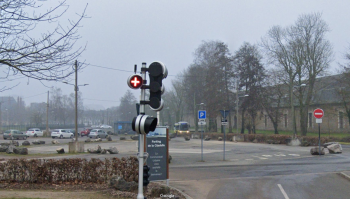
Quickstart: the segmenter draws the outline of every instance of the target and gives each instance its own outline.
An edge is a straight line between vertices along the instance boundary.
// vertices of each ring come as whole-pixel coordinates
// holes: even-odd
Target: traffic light
[[[149,183],[150,182],[148,178],[150,177],[149,170],[150,172],[150,167],[146,165],[144,165],[143,168],[143,186],[147,186]]]
[[[128,78],[127,82],[129,87],[133,89],[137,89],[141,87],[143,84],[143,80],[141,76],[139,75],[132,75]]]
[[[132,124],[132,128],[134,132],[135,131],[140,134],[148,134],[150,131],[154,131],[156,128],[158,121],[158,119],[147,115],[138,115],[138,116],[133,118]]]
[[[149,67],[148,69],[150,81],[149,87],[150,93],[149,100],[149,104],[152,110],[157,111],[158,111],[162,110],[163,106],[163,102],[160,96],[164,93],[165,89],[163,83],[162,85],[162,80],[167,77],[168,72],[166,66],[159,62],[153,62]]]

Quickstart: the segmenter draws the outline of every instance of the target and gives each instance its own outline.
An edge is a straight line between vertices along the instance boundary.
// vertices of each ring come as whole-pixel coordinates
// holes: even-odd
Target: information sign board
[[[165,127],[157,127],[154,132],[149,133],[146,137],[147,137],[146,142],[146,150],[149,155],[147,159],[147,164],[150,168],[149,174],[150,173],[151,174],[149,178],[150,181],[163,180],[169,179],[168,178],[168,137],[167,128]]]

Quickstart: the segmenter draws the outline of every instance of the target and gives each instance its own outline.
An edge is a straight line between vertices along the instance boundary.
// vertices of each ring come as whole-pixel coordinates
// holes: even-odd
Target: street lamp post
[[[293,128],[293,135],[295,140],[297,138],[296,135],[297,137],[296,126],[295,109],[294,102],[294,88],[299,88],[304,87],[307,85],[305,84],[300,84],[302,85],[297,85],[293,86],[291,94],[291,104],[292,112]]]
[[[236,133],[238,133],[238,120],[239,122],[238,118],[239,114],[238,116],[239,112],[239,99],[240,97],[238,95],[238,80],[237,78],[235,82],[236,84]],[[245,97],[250,95],[246,95],[245,96],[241,96],[241,97]]]

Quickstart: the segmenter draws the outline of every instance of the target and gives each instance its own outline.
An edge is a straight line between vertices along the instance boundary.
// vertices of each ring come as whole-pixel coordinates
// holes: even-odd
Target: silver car
[[[106,138],[108,135],[106,132],[100,129],[92,129],[90,132],[89,136],[88,134],[89,138]]]
[[[52,139],[58,138],[62,139],[63,138],[72,138],[74,137],[73,133],[69,132],[67,131],[69,130],[63,129],[53,129],[51,135]]]

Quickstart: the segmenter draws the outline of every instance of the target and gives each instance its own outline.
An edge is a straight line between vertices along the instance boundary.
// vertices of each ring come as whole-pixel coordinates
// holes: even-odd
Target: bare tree
[[[239,90],[243,90],[249,96],[245,98],[242,104],[242,126],[241,133],[244,133],[244,126],[245,128],[244,119],[244,115],[246,110],[250,116],[250,120],[248,128],[249,133],[255,133],[255,126],[257,121],[258,111],[262,110],[260,97],[261,97],[262,88],[264,79],[266,77],[265,73],[265,69],[261,62],[262,57],[259,52],[256,46],[252,45],[248,43],[244,43],[236,53],[235,52],[234,61],[236,76],[240,78],[239,83]]]
[[[263,89],[263,92],[261,92],[261,103],[264,110],[268,118],[269,118],[273,125],[274,131],[275,134],[279,134],[278,131],[278,125],[281,119],[282,115],[281,106],[285,104],[286,102],[284,97],[285,95],[287,86],[282,82],[284,82],[283,77],[283,71],[271,70],[266,74],[268,74],[267,79],[267,81],[265,81],[265,86],[261,89]]]
[[[231,56],[227,46],[225,43],[218,41],[211,41],[207,42],[203,42],[196,50],[194,55],[195,57],[193,65],[200,69],[191,74],[196,74],[196,76],[200,76],[197,74],[203,74],[200,78],[196,78],[197,81],[201,81],[202,88],[197,89],[196,92],[202,92],[202,96],[198,98],[193,92],[187,96],[193,95],[195,99],[187,104],[193,104],[193,101],[201,100],[201,102],[206,104],[207,115],[209,119],[209,130],[217,131],[216,117],[220,114],[219,109],[230,109],[230,100],[227,98],[229,90],[232,85],[232,74],[230,72],[232,67],[231,60]],[[206,73],[205,74],[198,72],[203,69]],[[193,78],[190,75],[189,78]],[[212,97],[217,96],[219,97]],[[195,110],[196,108],[192,109]]]
[[[132,94],[130,90],[127,90],[127,91],[124,95],[120,100],[120,104],[118,109],[120,116],[119,114],[119,118],[123,121],[132,121],[133,117],[137,116],[136,111],[136,97]]]
[[[0,10],[1,14],[0,19],[0,65],[7,68],[6,73],[0,78],[4,79],[8,79],[17,75],[23,75],[29,78],[40,80],[60,80],[67,77],[75,71],[71,68],[72,60],[77,59],[86,47],[75,47],[76,42],[80,37],[77,33],[79,24],[84,17],[85,9],[75,22],[71,21],[68,27],[62,27],[58,21],[64,14],[68,8],[65,1],[59,2],[56,6],[49,9],[42,13],[39,12],[43,10],[42,5],[38,5],[37,0],[4,0],[0,2]],[[43,28],[48,27],[52,27],[53,23],[57,26],[50,30],[42,30],[41,34],[37,34],[37,27]]]
[[[294,102],[293,97],[297,96],[300,114],[300,126],[302,135],[307,135],[307,116],[308,110],[314,90],[314,85],[317,77],[324,74],[327,70],[332,59],[332,47],[330,43],[325,37],[326,33],[329,32],[328,25],[321,18],[321,14],[315,13],[316,14],[301,15],[298,19],[295,24],[287,28],[283,28],[276,26],[270,29],[267,36],[263,40],[262,44],[266,51],[265,51],[270,59],[271,63],[284,70],[288,79],[286,81],[289,87],[289,96],[293,114],[294,112]],[[293,128],[295,132],[296,124],[294,115],[293,118]],[[304,83],[307,84],[307,89],[304,89],[299,86]],[[294,94],[294,87],[297,86],[297,94]]]

